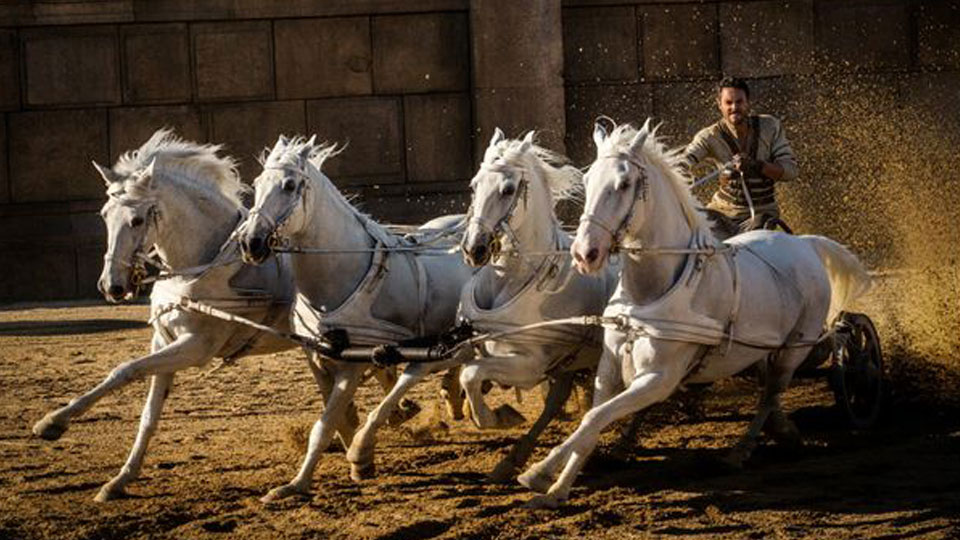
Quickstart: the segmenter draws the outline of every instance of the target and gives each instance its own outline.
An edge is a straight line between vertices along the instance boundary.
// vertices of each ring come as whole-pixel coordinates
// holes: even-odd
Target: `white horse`
[[[619,247],[625,255],[620,284],[605,313],[622,321],[604,334],[606,352],[598,369],[593,408],[584,416],[576,432],[518,478],[523,485],[546,494],[531,500],[531,506],[555,506],[567,499],[576,476],[595,447],[601,431],[613,421],[667,398],[682,382],[703,383],[718,380],[766,359],[767,376],[756,416],[729,458],[736,465],[749,457],[756,438],[769,416],[774,434],[795,435],[797,431],[780,409],[779,396],[814,344],[846,305],[869,288],[869,277],[855,256],[840,244],[819,236],[793,236],[777,232],[756,231],[740,235],[722,244],[713,237],[677,166],[677,159],[666,152],[647,123],[640,131],[628,125],[616,127],[610,135],[598,124],[594,130],[597,157],[586,174],[586,203],[572,251],[578,270],[587,273],[602,269],[612,248]]]
[[[404,241],[355,209],[320,170],[324,160],[336,152],[334,147],[282,136],[263,161],[264,170],[255,181],[255,205],[246,223],[241,227],[240,238],[245,258],[260,263],[270,254],[269,238],[280,233],[296,246],[327,249],[327,253],[293,255],[292,264],[297,293],[293,312],[293,327],[297,333],[319,336],[329,329],[347,329],[351,344],[369,345],[390,344],[413,338],[440,334],[454,325],[460,290],[473,273],[455,252],[443,254],[406,251]],[[311,429],[307,454],[298,475],[289,483],[272,490],[263,498],[264,502],[299,493],[309,493],[312,476],[322,451],[327,447],[359,383],[361,374],[369,365],[326,359],[325,364],[334,376],[334,390],[321,417]],[[386,422],[406,388],[439,366],[411,363],[379,407],[370,413],[348,452],[354,479],[373,473],[372,453],[376,428]],[[367,455],[357,454],[358,441],[370,450]],[[451,398],[460,396],[458,390],[447,393]],[[456,383],[455,377],[447,377],[447,384]]]
[[[619,269],[612,264],[596,275],[581,275],[574,270],[571,257],[565,255],[573,240],[562,228],[554,212],[555,202],[578,194],[582,188],[580,171],[555,154],[534,144],[532,131],[522,140],[505,140],[502,130],[496,129],[479,170],[471,182],[473,193],[469,220],[461,247],[468,264],[484,267],[462,290],[460,316],[481,333],[507,332],[548,319],[601,314],[617,282]],[[561,410],[569,396],[576,370],[595,370],[601,351],[600,330],[575,324],[532,329],[483,342],[478,358],[469,360],[462,369],[460,381],[465,390],[474,423],[481,429],[511,428],[521,416],[506,404],[492,412],[483,400],[483,382],[490,380],[520,389],[529,389],[552,378],[544,409],[528,433],[520,439],[489,476],[495,481],[512,480],[531,454],[538,436]]]
[[[220,146],[201,145],[181,140],[168,130],[159,130],[138,149],[122,155],[112,169],[93,163],[106,183],[108,199],[101,211],[107,230],[107,251],[98,287],[109,302],[118,302],[134,295],[133,275],[145,251],[153,248],[162,262],[175,276],[155,283],[151,296],[151,316],[155,327],[149,355],[121,364],[98,386],[46,416],[33,427],[34,434],[53,441],[65,432],[71,419],[89,409],[102,397],[133,381],[150,376],[151,383],[134,446],[121,472],[102,487],[95,499],[102,502],[122,496],[127,485],[139,475],[151,436],[156,432],[163,405],[178,370],[206,365],[214,356],[227,359],[288,349],[294,345],[249,328],[198,314],[169,309],[183,297],[199,300],[281,330],[288,328],[293,283],[287,256],[277,257],[270,264],[254,268],[242,264],[236,242],[227,242],[234,228],[246,215],[240,196],[250,189],[238,181],[233,159],[217,155]],[[332,381],[319,366],[309,363],[323,394],[330,394]],[[354,407],[351,421],[341,425],[340,436],[347,447],[358,421]],[[393,381],[388,378],[382,382],[388,389]]]

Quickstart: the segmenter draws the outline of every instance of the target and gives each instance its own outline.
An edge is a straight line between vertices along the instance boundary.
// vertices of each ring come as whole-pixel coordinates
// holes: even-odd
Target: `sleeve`
[[[705,129],[697,133],[693,140],[686,146],[683,152],[683,156],[682,161],[688,169],[699,163],[710,154],[709,141],[709,131]]]
[[[774,135],[771,143],[770,160],[783,168],[783,174],[779,181],[790,181],[796,179],[798,175],[798,168],[795,156],[791,146],[785,135],[781,122],[775,119],[774,126]]]

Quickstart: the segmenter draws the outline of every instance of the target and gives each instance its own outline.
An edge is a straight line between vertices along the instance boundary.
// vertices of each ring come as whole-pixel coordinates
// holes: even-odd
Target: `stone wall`
[[[844,179],[818,162],[843,160],[830,152],[852,135],[830,130],[833,109],[827,98],[897,109],[917,105],[937,112],[936,118],[960,127],[960,3],[956,0],[752,0],[748,1],[622,0],[184,0],[18,0],[0,3],[0,302],[95,296],[105,234],[97,213],[103,198],[103,185],[88,162],[111,162],[165,124],[190,139],[226,144],[248,182],[258,171],[254,156],[281,133],[316,133],[323,139],[350,143],[346,152],[329,163],[327,170],[339,185],[358,194],[365,208],[381,219],[406,223],[465,208],[467,179],[495,125],[514,137],[534,128],[541,131],[541,141],[584,165],[593,157],[589,134],[595,117],[602,113],[621,121],[640,122],[649,115],[665,121],[663,131],[675,145],[686,141],[699,128],[715,119],[712,85],[723,72],[748,77],[755,88],[755,107],[783,118],[804,162],[805,177],[799,188],[840,184]],[[798,206],[789,212],[808,223],[816,222]]]
[[[239,160],[243,179],[249,181],[260,171],[254,157],[281,134],[318,134],[321,139],[349,143],[345,152],[328,163],[327,171],[341,187],[358,193],[365,209],[386,221],[414,222],[439,213],[463,210],[465,182],[472,174],[475,153],[492,132],[496,116],[511,119],[515,131],[532,125],[546,129],[555,144],[563,142],[563,93],[559,39],[560,4],[553,2],[526,2],[450,0],[217,0],[75,1],[53,0],[0,3],[0,278],[0,302],[96,296],[95,285],[104,248],[104,230],[97,214],[103,200],[103,187],[89,161],[107,163],[142,143],[157,127],[169,126],[188,139],[218,143]],[[542,47],[520,54],[509,53],[510,44],[520,36],[543,44],[556,58],[549,75],[541,68],[509,71],[513,66],[540,60]],[[500,23],[505,9],[516,19],[544,23],[539,33]],[[494,61],[494,56],[507,55],[518,64]],[[532,93],[546,94],[547,100],[530,99]],[[552,123],[539,121],[548,112]]]

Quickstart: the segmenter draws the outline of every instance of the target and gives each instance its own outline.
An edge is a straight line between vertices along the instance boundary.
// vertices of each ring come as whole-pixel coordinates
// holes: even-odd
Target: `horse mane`
[[[160,128],[146,142],[137,149],[123,153],[114,166],[112,171],[125,181],[147,167],[155,160],[155,170],[177,181],[191,184],[202,189],[212,189],[242,206],[243,198],[252,190],[240,181],[236,162],[232,157],[217,155],[223,145],[201,144],[185,140],[176,135],[172,129]]]
[[[582,172],[571,164],[568,158],[534,143],[527,152],[539,161],[545,179],[552,198],[555,203],[561,200],[580,200],[583,195],[583,189]],[[515,166],[521,166],[521,161],[525,158],[525,154],[519,151],[524,141],[520,139],[505,139],[487,148],[484,157],[484,163],[491,164],[499,158]]]
[[[642,147],[642,153],[648,163],[654,165],[668,180],[667,184],[672,188],[682,209],[688,220],[697,229],[702,229],[712,237],[711,227],[705,215],[701,204],[693,195],[689,187],[690,181],[681,165],[683,160],[682,149],[669,150],[657,132],[659,125],[650,129]],[[619,152],[626,152],[632,140],[641,131],[629,124],[616,125],[608,137],[604,141],[601,154],[612,151]]]
[[[353,205],[352,201],[355,197],[344,195],[322,171],[322,167],[327,160],[341,153],[346,149],[346,145],[340,145],[336,143],[323,142],[317,143],[313,138],[309,139],[302,136],[288,138],[281,135],[277,145],[272,148],[265,148],[257,160],[265,167],[289,167],[308,172],[306,165],[312,165],[319,174],[319,179],[328,183],[333,197],[340,201],[362,221],[372,223],[379,226],[369,215],[362,212]],[[306,149],[307,164],[301,162],[301,157]]]

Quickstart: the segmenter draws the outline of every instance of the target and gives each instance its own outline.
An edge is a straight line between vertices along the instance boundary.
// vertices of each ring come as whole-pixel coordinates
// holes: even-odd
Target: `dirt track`
[[[320,406],[312,378],[297,352],[251,358],[204,378],[196,369],[178,377],[140,479],[130,487],[131,498],[100,505],[91,501],[100,485],[119,470],[132,441],[146,385],[140,381],[106,399],[74,424],[61,440],[51,443],[32,438],[29,427],[45,413],[95,384],[117,363],[146,351],[149,331],[144,325],[145,306],[40,309],[0,312],[0,538],[454,538],[630,537],[833,538],[900,537],[960,538],[960,415],[897,400],[880,430],[855,434],[838,424],[829,405],[832,399],[821,381],[799,382],[784,400],[804,434],[807,446],[797,451],[762,445],[745,471],[729,472],[714,461],[744,427],[755,398],[747,381],[724,382],[707,393],[704,418],[695,420],[668,406],[653,414],[635,454],[625,462],[603,457],[614,436],[610,434],[574,489],[570,503],[559,511],[530,511],[521,506],[531,495],[518,485],[488,485],[483,477],[520,431],[481,433],[466,421],[449,422],[436,409],[437,380],[430,381],[413,392],[424,411],[404,426],[384,430],[377,456],[379,478],[355,485],[340,450],[326,454],[317,470],[312,497],[263,506],[257,498],[293,476],[302,456],[291,435],[313,421]],[[575,426],[568,420],[549,429],[536,456],[541,456]],[[361,390],[361,407],[366,411],[380,392],[368,386]],[[520,408],[531,420],[540,397],[529,393]],[[513,393],[495,390],[492,398],[514,402]]]

